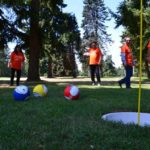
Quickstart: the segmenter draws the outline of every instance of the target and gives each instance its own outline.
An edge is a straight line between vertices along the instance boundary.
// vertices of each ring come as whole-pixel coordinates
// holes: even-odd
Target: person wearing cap
[[[18,86],[20,81],[22,66],[23,68],[23,62],[25,61],[25,57],[20,47],[20,46],[17,45],[14,50],[11,54],[10,56],[10,60],[8,64],[8,67],[11,68],[11,73],[10,86],[13,86],[14,82],[14,78],[15,72],[17,73],[17,77],[16,84]]]
[[[130,78],[132,77],[133,73],[133,58],[132,51],[130,47],[131,40],[130,37],[126,37],[125,40],[124,44],[121,46],[121,58],[123,65],[125,69],[126,74],[124,78],[118,81],[119,86],[122,88],[122,84],[125,84],[127,89],[131,88],[131,83]]]
[[[97,45],[97,41],[96,43],[95,41],[91,43],[90,46],[89,50],[82,55],[87,56],[89,56],[89,63],[90,73],[92,84],[92,85],[97,85],[100,86],[101,85],[100,72],[100,66],[99,66],[101,62],[102,56],[103,55],[100,49]],[[95,79],[95,75],[96,73],[97,83],[98,84],[96,84]]]
[[[149,40],[147,47],[147,60],[149,64],[150,62],[150,42]]]

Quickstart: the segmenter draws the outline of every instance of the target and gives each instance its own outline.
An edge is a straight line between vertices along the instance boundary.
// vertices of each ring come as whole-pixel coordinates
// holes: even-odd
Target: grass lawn
[[[133,125],[124,125],[116,123],[108,122],[101,120],[101,116],[105,113],[123,111],[137,111],[138,87],[136,80],[133,85],[133,88],[129,90],[125,89],[120,89],[115,81],[112,83],[111,79],[105,81],[101,87],[96,87],[90,86],[88,82],[84,82],[76,81],[75,83],[80,89],[80,99],[75,101],[68,101],[63,96],[63,92],[67,82],[46,82],[49,91],[47,97],[41,98],[35,98],[32,94],[29,100],[25,102],[15,102],[12,95],[14,88],[6,87],[0,88],[0,150],[150,150],[150,127],[144,127],[144,128]],[[150,85],[145,81],[143,85],[141,107],[141,112],[150,112]],[[31,94],[34,84],[30,84]]]

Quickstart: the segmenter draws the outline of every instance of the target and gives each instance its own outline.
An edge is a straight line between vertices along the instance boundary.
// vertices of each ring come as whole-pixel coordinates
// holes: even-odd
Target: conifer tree
[[[132,47],[134,55],[138,62],[139,58],[140,42],[140,1],[138,0],[126,0],[121,3],[120,4],[118,8],[116,13],[112,13],[112,14],[116,20],[116,27],[118,27],[121,25],[124,27],[125,31],[122,35],[122,37],[129,36],[131,36],[132,42]],[[150,77],[150,71],[148,65],[148,63],[145,58],[146,58],[145,56],[147,52],[147,50],[146,46],[149,40],[150,36],[150,0],[144,0],[143,3],[143,63],[145,59],[145,69],[149,79]],[[144,68],[144,65],[143,66]]]
[[[109,19],[109,16],[108,9],[105,7],[104,2],[103,0],[84,0],[84,4],[83,15],[82,27],[84,31],[83,40],[83,45],[87,45],[90,41],[94,40],[98,42],[101,48],[104,48],[106,43],[109,41],[110,43],[110,35],[107,33],[106,28],[107,30],[106,21],[110,20]]]

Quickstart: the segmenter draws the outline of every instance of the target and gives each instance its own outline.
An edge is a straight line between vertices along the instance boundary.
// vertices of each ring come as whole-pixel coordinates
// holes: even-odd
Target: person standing
[[[131,41],[130,37],[126,37],[125,39],[125,43],[122,45],[121,50],[121,58],[124,68],[125,68],[125,72],[126,74],[124,78],[118,81],[119,86],[122,88],[122,84],[125,84],[127,89],[131,88],[131,83],[130,78],[132,77],[133,73],[133,59],[132,50],[130,46],[131,42]]]
[[[95,42],[92,42],[90,45],[90,47],[87,53],[86,51],[84,54],[84,56],[89,56],[89,63],[90,73],[92,84],[92,85],[96,85],[95,78],[95,73],[96,75],[97,81],[97,85],[99,86],[101,85],[100,72],[100,66],[99,66],[101,62],[102,57],[102,53],[100,49],[97,45],[97,42],[93,41]]]
[[[16,85],[18,86],[20,82],[21,72],[21,71],[23,67],[23,63],[25,60],[24,54],[23,53],[19,45],[17,45],[14,50],[11,54],[10,56],[10,60],[8,64],[8,67],[12,68],[11,69],[11,75],[10,82],[10,86],[13,86],[14,82],[14,77],[16,71],[17,76],[16,74],[17,78],[16,81]]]
[[[150,40],[147,46],[147,59],[148,63],[150,63]]]

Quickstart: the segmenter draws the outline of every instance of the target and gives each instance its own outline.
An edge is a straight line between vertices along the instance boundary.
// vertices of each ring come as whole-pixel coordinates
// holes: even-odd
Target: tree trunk
[[[52,64],[52,60],[51,56],[49,56],[48,65],[48,78],[52,78],[53,76],[53,71]]]
[[[30,29],[30,39],[29,60],[28,78],[28,81],[35,81],[40,80],[39,71],[39,64],[40,48],[41,44],[40,39],[39,20],[39,15],[40,1],[38,0],[32,0],[31,3],[31,12]]]
[[[63,54],[63,65],[64,67],[63,76],[66,76],[66,69],[67,67],[66,66],[68,65],[67,58],[67,53]]]
[[[75,56],[73,48],[73,43],[71,43],[70,48],[70,55],[71,69],[73,78],[76,78],[77,76],[77,70],[76,63]]]
[[[145,62],[145,67],[148,79],[150,79],[150,71],[147,59]]]

